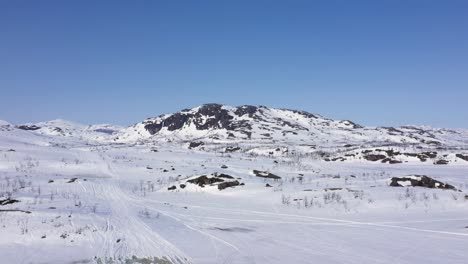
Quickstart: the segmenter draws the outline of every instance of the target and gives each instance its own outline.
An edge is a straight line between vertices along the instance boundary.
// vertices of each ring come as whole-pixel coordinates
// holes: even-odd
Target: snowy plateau
[[[468,130],[435,128],[424,126],[382,127],[366,127],[347,120],[334,120],[302,111],[253,106],[232,107],[218,104],[207,104],[194,108],[150,118],[129,127],[106,125],[84,125],[62,120],[30,124],[12,124],[0,120],[0,263],[202,263],[331,263],[459,263],[468,264]]]

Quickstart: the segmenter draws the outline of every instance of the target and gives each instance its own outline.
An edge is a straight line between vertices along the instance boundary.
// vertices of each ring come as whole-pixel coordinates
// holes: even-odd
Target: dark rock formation
[[[203,175],[196,178],[189,180],[187,180],[187,182],[198,185],[203,188],[206,184],[207,185],[219,182],[224,182],[224,180],[216,177],[213,177],[209,178],[208,176],[204,175]]]
[[[217,173],[213,174],[215,177],[229,179],[234,179],[234,177],[226,174],[220,173],[222,174],[218,174]]]
[[[240,184],[237,180],[235,181],[227,182],[223,182],[217,185],[219,190],[222,190],[229,187],[232,187],[240,185]]]
[[[281,177],[273,174],[269,172],[254,170],[253,171],[254,175],[256,175],[258,177],[273,179],[277,180],[280,179],[281,179]]]
[[[191,142],[189,145],[189,149],[197,148],[198,147],[204,145],[204,143],[202,142]]]
[[[20,202],[21,201],[14,199],[9,198],[1,200],[0,201],[0,205],[2,206],[6,205]]]
[[[242,148],[238,147],[235,147],[229,146],[231,147],[226,147],[225,150],[225,152],[230,153],[238,151]]]
[[[468,161],[468,155],[456,154],[456,158],[457,157],[466,161]]]
[[[401,182],[404,182],[410,181],[411,186],[418,187],[432,188],[445,189],[455,190],[455,187],[449,184],[444,183],[436,180],[424,175],[416,175],[412,177],[395,177],[391,178],[391,181],[390,186],[395,187],[400,187],[407,186]]]
[[[371,161],[375,161],[382,160],[386,158],[386,156],[384,155],[376,154],[378,155],[372,154],[364,156],[365,159]]]
[[[42,127],[39,127],[35,125],[27,126],[29,125],[21,125],[17,126],[18,129],[32,131],[40,129]]]
[[[449,162],[446,160],[442,160],[442,159],[437,161],[433,164],[438,165],[447,165]]]

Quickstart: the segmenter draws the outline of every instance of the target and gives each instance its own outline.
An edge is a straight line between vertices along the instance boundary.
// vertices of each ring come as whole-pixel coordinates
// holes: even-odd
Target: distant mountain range
[[[189,148],[210,151],[223,151],[227,152],[246,151],[261,155],[284,155],[294,153],[306,155],[318,155],[326,161],[342,161],[360,159],[393,163],[404,162],[414,159],[424,162],[431,158],[434,164],[441,160],[464,160],[465,152],[468,148],[468,130],[435,128],[422,126],[382,127],[366,127],[347,120],[334,120],[303,111],[247,105],[235,107],[218,104],[205,104],[194,108],[150,118],[126,128],[110,125],[92,125],[88,126],[62,120],[57,120],[32,124],[12,125],[6,122],[0,123],[3,130],[21,130],[36,134],[57,138],[71,138],[93,142],[101,142],[125,144],[149,144],[156,145],[160,142],[169,142],[181,144]],[[387,152],[390,148],[394,152]]]

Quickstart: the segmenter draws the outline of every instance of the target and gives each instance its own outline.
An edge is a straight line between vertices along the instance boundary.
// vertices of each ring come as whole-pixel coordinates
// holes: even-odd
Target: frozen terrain
[[[251,106],[234,107],[210,104],[148,119],[127,128],[109,125],[88,126],[62,120],[31,124],[12,124],[0,120],[0,263],[318,263],[468,263],[468,131],[415,126],[375,128],[362,126],[349,121],[331,120],[319,115],[298,111]]]

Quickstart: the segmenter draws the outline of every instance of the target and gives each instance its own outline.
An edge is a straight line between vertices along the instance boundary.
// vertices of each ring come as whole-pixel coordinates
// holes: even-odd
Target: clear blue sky
[[[190,0],[118,1],[38,1],[6,0],[0,3],[0,118],[13,123],[32,122],[61,118],[86,123],[111,123],[129,125],[148,117],[212,102],[234,105],[250,104],[306,110],[333,118],[348,119],[366,125],[383,125],[425,124],[441,127],[468,127],[468,1],[386,0],[358,1],[293,1]]]

